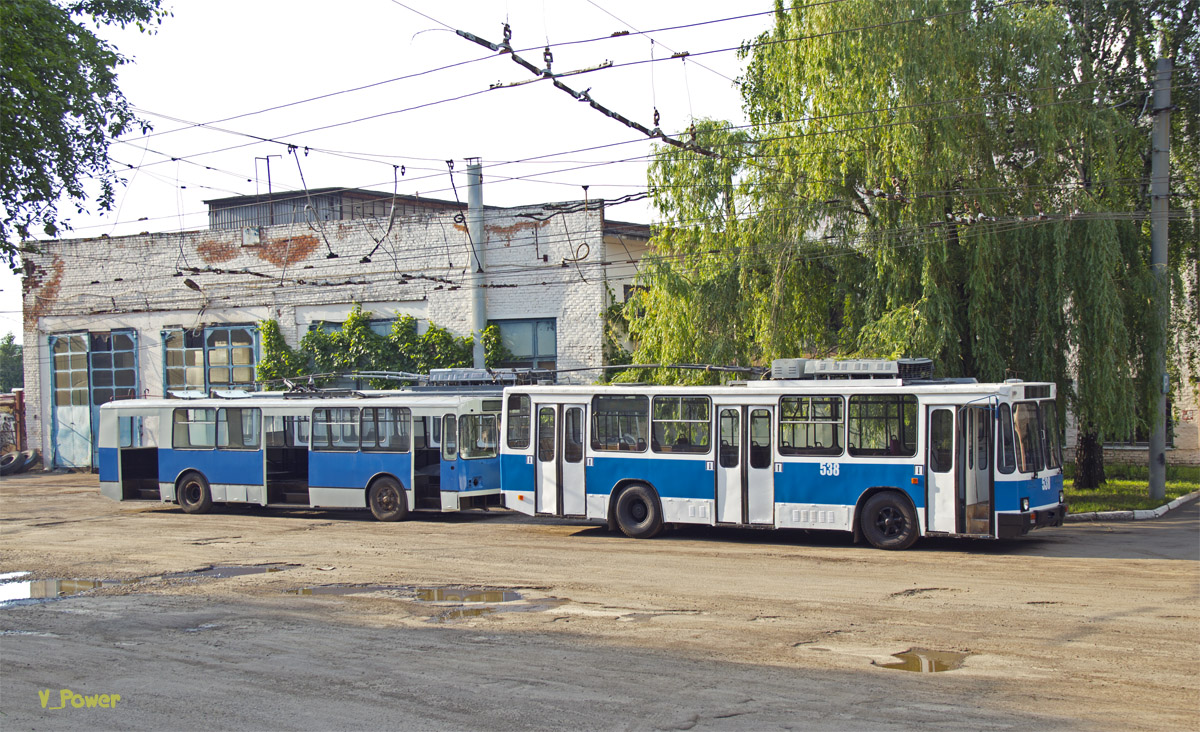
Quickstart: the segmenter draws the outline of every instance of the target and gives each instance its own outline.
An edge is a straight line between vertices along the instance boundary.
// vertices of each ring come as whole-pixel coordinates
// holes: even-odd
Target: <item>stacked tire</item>
[[[0,456],[0,476],[7,476],[19,474],[31,469],[40,463],[40,453],[35,449],[23,451],[11,451]]]

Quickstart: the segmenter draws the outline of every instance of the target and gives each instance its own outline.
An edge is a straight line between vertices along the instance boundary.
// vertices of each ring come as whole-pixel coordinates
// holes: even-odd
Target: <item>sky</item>
[[[646,157],[655,146],[642,135],[565,94],[544,80],[510,86],[536,78],[515,62],[453,33],[458,28],[499,44],[507,21],[518,55],[543,68],[545,45],[550,44],[554,73],[589,69],[612,61],[613,66],[561,79],[564,83],[633,120],[652,128],[657,107],[663,132],[681,134],[695,117],[745,122],[737,80],[745,68],[735,48],[771,27],[771,0],[736,3],[696,0],[637,2],[629,0],[355,0],[341,3],[313,0],[165,0],[172,14],[153,35],[111,28],[99,31],[133,61],[120,69],[120,88],[153,131],[128,135],[111,146],[109,155],[126,184],[119,188],[114,212],[76,214],[73,205],[59,206],[74,229],[65,238],[131,235],[207,228],[207,199],[263,193],[274,190],[348,186],[454,200],[456,193],[446,161],[454,161],[453,182],[464,201],[466,157],[483,159],[485,205],[511,206],[585,198],[614,199],[646,191]],[[12,331],[21,339],[20,283],[5,267],[0,267],[0,335]],[[646,200],[609,207],[608,218],[646,223],[655,215]]]

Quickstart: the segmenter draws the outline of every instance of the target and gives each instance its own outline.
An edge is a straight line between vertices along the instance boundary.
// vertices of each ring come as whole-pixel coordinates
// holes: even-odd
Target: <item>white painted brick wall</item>
[[[326,222],[316,230],[302,223],[261,228],[258,243],[243,243],[243,232],[208,230],[108,238],[61,240],[47,243],[42,254],[25,256],[33,275],[26,280],[24,350],[30,442],[49,454],[50,360],[48,334],[132,328],[138,330],[140,386],[154,396],[162,394],[162,327],[251,322],[265,318],[277,319],[288,342],[295,345],[313,320],[341,318],[356,301],[382,318],[399,311],[446,328],[458,335],[469,335],[471,299],[470,248],[464,225],[455,223],[453,212],[418,216],[398,221],[382,243],[376,243],[384,228],[372,220]],[[563,213],[551,206],[485,210],[488,319],[551,317],[557,320],[557,358],[561,369],[601,365],[603,328],[600,315],[605,305],[603,215],[597,211]],[[198,284],[199,292],[186,286],[185,279]],[[575,378],[592,381],[596,373]]]

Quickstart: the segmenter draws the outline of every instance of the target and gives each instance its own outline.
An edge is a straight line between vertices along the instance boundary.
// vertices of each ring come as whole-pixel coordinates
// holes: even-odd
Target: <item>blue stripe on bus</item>
[[[1049,481],[1044,481],[1040,478],[1032,479],[1005,480],[998,478],[995,484],[995,495],[996,511],[1021,511],[1021,498],[1028,498],[1031,508],[1059,503],[1059,492],[1063,490],[1063,477],[1060,473],[1049,477]]]
[[[457,469],[459,473],[458,490],[467,491],[477,491],[489,489],[499,492],[501,484],[500,457],[491,458],[459,459],[457,463]]]
[[[925,506],[925,481],[923,476],[917,476],[913,463],[864,463],[844,461],[823,464],[837,467],[838,475],[821,475],[821,462],[782,462],[782,472],[775,474],[775,502],[780,503],[855,505],[862,492],[875,487],[892,487],[905,491],[918,509]],[[915,477],[920,481],[914,485],[911,480]]]
[[[501,476],[503,491],[531,491],[535,489],[535,480],[534,465],[527,462],[527,456],[522,454],[502,454],[500,458],[501,462]]]
[[[116,482],[119,477],[119,452],[117,448],[111,448],[101,447],[99,450],[99,482]]]
[[[174,482],[183,471],[193,469],[201,472],[210,484],[263,485],[263,451],[231,450],[178,450],[161,447],[158,452],[159,476],[160,482]]]
[[[586,470],[585,480],[588,494],[608,496],[620,480],[631,480],[650,484],[661,498],[715,499],[715,473],[705,466],[712,458],[699,457],[694,459],[661,459],[650,457],[605,457],[595,456]]]
[[[388,473],[397,477],[405,489],[411,489],[411,453],[310,451],[309,456],[309,487],[364,489],[371,478],[380,473]]]

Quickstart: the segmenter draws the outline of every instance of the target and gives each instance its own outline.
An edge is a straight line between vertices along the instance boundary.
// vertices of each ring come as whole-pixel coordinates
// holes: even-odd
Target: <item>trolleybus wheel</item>
[[[189,472],[180,479],[176,494],[177,501],[184,512],[195,514],[207,513],[212,507],[212,500],[208,482],[199,472]]]
[[[374,517],[380,521],[390,522],[403,519],[408,513],[407,501],[406,496],[399,483],[392,478],[382,477],[373,482],[369,491],[369,506]]]
[[[892,490],[874,494],[865,504],[860,519],[860,524],[863,535],[871,545],[877,548],[892,550],[907,549],[918,539],[918,528],[915,515],[908,501]]]
[[[657,495],[651,488],[642,484],[634,484],[625,489],[618,498],[616,508],[616,517],[618,525],[624,534],[632,538],[645,539],[655,537],[663,528],[662,515]]]

